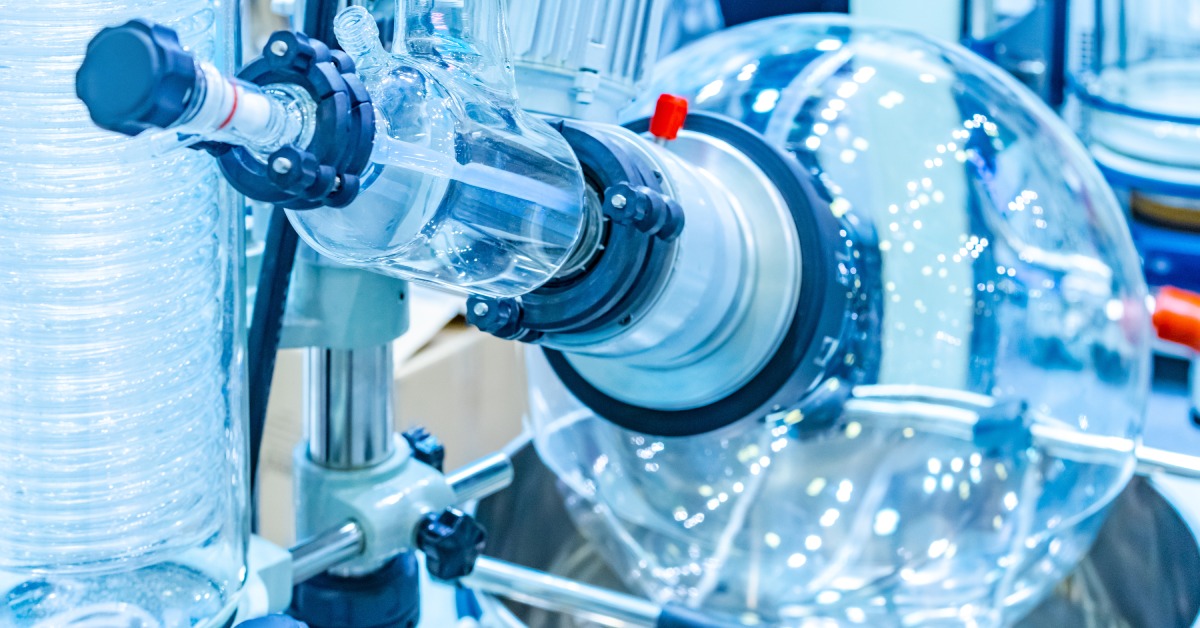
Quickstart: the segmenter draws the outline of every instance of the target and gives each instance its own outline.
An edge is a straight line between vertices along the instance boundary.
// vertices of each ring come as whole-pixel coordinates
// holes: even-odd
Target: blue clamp
[[[316,104],[314,136],[307,147],[286,146],[273,153],[264,164],[245,148],[219,145],[204,147],[216,156],[226,177],[236,189],[251,198],[293,210],[310,209],[324,206],[344,207],[354,200],[360,189],[360,176],[369,164],[375,134],[375,114],[369,93],[355,73],[354,63],[347,55],[301,33],[280,30],[270,37],[262,55],[239,73],[239,78],[258,85],[290,84],[306,90]]]

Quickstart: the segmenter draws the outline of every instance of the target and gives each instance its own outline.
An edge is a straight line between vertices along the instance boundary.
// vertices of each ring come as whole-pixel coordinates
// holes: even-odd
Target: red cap
[[[686,120],[688,113],[688,104],[687,99],[663,93],[658,99],[656,109],[650,123],[650,133],[656,137],[670,141],[676,139]]]
[[[1156,297],[1153,319],[1158,335],[1162,339],[1189,347],[1200,352],[1200,294],[1172,287],[1163,287]]]

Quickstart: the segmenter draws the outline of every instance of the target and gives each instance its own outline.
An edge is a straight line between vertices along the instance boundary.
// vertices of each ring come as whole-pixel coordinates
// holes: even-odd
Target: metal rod
[[[457,503],[463,503],[486,497],[507,488],[513,481],[513,468],[511,460],[506,454],[497,453],[477,461],[447,476],[447,480],[455,494]]]
[[[292,574],[293,584],[299,584],[338,566],[360,555],[365,548],[365,537],[361,528],[356,522],[350,521],[337,528],[326,532],[296,544],[289,551],[292,556]]]
[[[476,563],[473,573],[462,579],[463,585],[548,610],[567,613],[608,626],[654,626],[662,612],[658,606],[644,599],[588,585],[547,573],[523,567],[488,557],[480,557]]]
[[[339,470],[353,470],[371,467],[387,459],[393,451],[395,426],[393,403],[392,353],[390,343],[367,349],[351,350],[310,348],[305,360],[305,387],[308,395],[305,407],[310,460],[323,467]]]
[[[1136,454],[1138,461],[1137,470],[1140,475],[1151,475],[1157,473],[1165,473],[1185,478],[1200,479],[1200,457],[1162,450],[1155,448],[1141,446],[1136,449]]]
[[[855,388],[855,398],[846,402],[846,412],[864,421],[900,421],[933,432],[965,440],[972,439],[977,425],[983,415],[993,415],[1002,420],[1015,415],[1013,408],[1006,408],[989,397],[935,388],[908,386],[872,386]],[[1028,427],[1033,444],[1055,457],[1083,464],[1127,465],[1131,456],[1137,459],[1136,473],[1143,475],[1162,473],[1188,478],[1200,479],[1200,457],[1137,445],[1135,440],[1126,437],[1091,434],[1031,413],[1032,422]],[[1018,430],[1020,425],[1015,419],[1011,422]]]

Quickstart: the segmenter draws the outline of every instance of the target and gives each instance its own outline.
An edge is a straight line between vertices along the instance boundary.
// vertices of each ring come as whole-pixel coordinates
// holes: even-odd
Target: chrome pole
[[[480,557],[476,563],[473,573],[461,580],[465,586],[518,601],[541,609],[566,613],[608,626],[619,628],[630,626],[655,626],[662,610],[647,600],[596,587],[488,557]]]
[[[498,453],[479,460],[447,476],[446,480],[455,494],[456,502],[460,504],[489,496],[506,488],[513,482],[513,468],[511,460],[506,454]]]
[[[392,352],[390,343],[365,350],[348,350],[321,348],[308,348],[304,370],[307,395],[305,407],[309,456],[315,464],[334,470],[353,470],[371,467],[387,459],[393,451],[395,423],[393,404]]]
[[[359,525],[352,520],[339,527],[298,543],[288,550],[292,556],[293,585],[301,583],[336,567],[360,555],[365,547],[365,537]]]

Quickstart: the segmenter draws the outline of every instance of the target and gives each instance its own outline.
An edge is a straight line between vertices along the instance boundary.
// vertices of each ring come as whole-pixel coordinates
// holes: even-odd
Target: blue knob
[[[198,76],[195,60],[182,47],[175,32],[165,27],[140,20],[133,20],[121,26],[106,28],[96,35],[89,44],[83,63],[76,76],[76,92],[87,107],[94,122],[102,128],[133,136],[149,128],[165,128],[177,122],[187,109],[188,101],[195,90]]]

